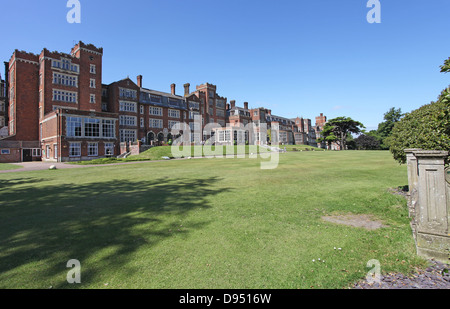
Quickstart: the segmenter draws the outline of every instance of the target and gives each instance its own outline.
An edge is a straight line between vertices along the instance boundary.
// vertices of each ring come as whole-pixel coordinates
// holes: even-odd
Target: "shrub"
[[[394,126],[392,134],[388,139],[391,151],[395,159],[401,163],[406,163],[406,155],[404,150],[410,148],[420,148],[426,150],[441,150],[450,151],[450,98],[449,89],[445,89],[441,94],[437,102],[433,102],[405,115],[405,117]]]

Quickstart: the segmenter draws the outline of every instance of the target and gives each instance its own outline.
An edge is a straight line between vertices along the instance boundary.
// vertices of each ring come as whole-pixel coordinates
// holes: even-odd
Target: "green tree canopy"
[[[363,124],[348,117],[338,117],[328,121],[325,125],[322,132],[323,139],[329,143],[336,142],[340,146],[341,150],[347,149],[347,140],[348,134],[352,133],[357,134],[361,133],[363,128],[365,128]]]
[[[442,73],[446,73],[450,72],[450,57],[446,60],[445,60],[443,65],[441,67],[440,65],[441,71]]]
[[[354,140],[356,148],[360,150],[376,150],[380,149],[380,142],[376,137],[366,134],[362,134]]]

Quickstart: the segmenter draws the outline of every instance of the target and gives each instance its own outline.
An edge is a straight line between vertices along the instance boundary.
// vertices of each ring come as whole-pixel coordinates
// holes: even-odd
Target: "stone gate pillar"
[[[409,186],[408,199],[408,206],[409,216],[411,219],[411,227],[413,234],[414,239],[416,240],[416,231],[417,233],[415,215],[416,217],[416,208],[418,201],[418,168],[417,159],[413,153],[423,149],[419,149],[413,148],[415,149],[405,149],[404,152],[406,153],[408,173],[408,182]]]
[[[417,254],[428,258],[433,258],[448,261],[450,246],[449,222],[450,212],[450,207],[447,197],[447,184],[445,178],[445,170],[444,161],[448,156],[448,152],[444,151],[433,151],[417,150],[419,151],[412,151],[417,160],[417,172],[418,176],[417,181],[417,204],[415,208],[416,240]],[[414,182],[414,176],[411,175],[413,188],[415,187]]]

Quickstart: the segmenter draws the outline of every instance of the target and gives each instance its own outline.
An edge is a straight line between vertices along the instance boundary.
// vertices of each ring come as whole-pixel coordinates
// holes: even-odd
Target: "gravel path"
[[[354,285],[353,289],[450,289],[450,265],[436,261],[430,260],[431,266],[424,270],[418,270],[415,274],[408,276],[401,274],[388,274],[381,277],[380,283],[376,283],[370,284],[365,280]]]

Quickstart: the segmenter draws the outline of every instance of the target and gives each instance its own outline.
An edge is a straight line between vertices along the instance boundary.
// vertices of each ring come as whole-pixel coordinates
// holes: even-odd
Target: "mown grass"
[[[23,167],[11,164],[5,163],[0,163],[0,171],[9,170],[19,169]]]
[[[406,167],[398,165],[388,152],[309,152],[281,153],[278,168],[273,170],[260,170],[261,159],[214,159],[182,160],[49,171],[0,174],[0,288],[179,288],[249,288],[253,289],[344,288],[365,277],[368,271],[367,262],[373,259],[379,260],[383,272],[397,271],[407,273],[417,266],[424,266],[426,262],[416,256],[405,199],[389,193],[387,189],[407,185]],[[320,220],[325,214],[371,214],[389,227],[373,231],[328,223]],[[66,262],[76,258],[81,262],[82,284],[68,285]]]
[[[172,159],[176,158],[199,157],[215,156],[236,155],[266,152],[268,152],[267,149],[254,146],[233,146],[229,147],[225,146],[212,146],[206,147],[198,146],[194,146],[186,148],[182,147],[177,148],[178,153],[174,154],[171,146],[163,146],[159,147],[154,147],[138,155],[132,155],[126,158],[106,158],[96,159],[89,161],[71,162],[71,164],[86,165],[111,164],[119,163],[145,161],[164,160],[164,158],[168,158]]]

